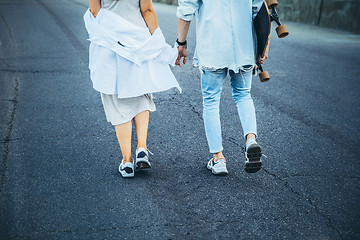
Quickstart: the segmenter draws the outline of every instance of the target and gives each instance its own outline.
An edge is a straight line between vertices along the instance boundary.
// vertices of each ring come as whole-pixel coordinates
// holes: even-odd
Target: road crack
[[[307,203],[311,205],[311,206],[315,211],[316,213],[322,217],[327,220],[327,226],[337,232],[341,240],[343,239],[342,233],[335,227],[331,218],[321,211],[310,197],[306,195],[296,191],[291,187],[286,179],[279,176],[274,173],[271,173],[270,171],[263,167],[263,171],[267,173],[269,175],[275,178],[284,184],[285,188],[286,188],[292,192],[300,197],[305,199]]]
[[[157,105],[158,104],[171,103],[177,105],[177,106],[181,106],[189,108],[189,110],[199,117],[201,120],[203,119],[201,111],[196,110],[196,107],[189,102],[185,102],[181,101],[178,99],[174,97],[173,98],[164,100],[155,101]]]
[[[271,173],[270,171],[263,167],[263,171],[267,174],[275,178],[284,184],[285,188],[286,188],[292,192],[300,197],[305,199],[307,203],[311,205],[314,209],[317,214],[321,216],[325,219],[327,220],[327,226],[337,232],[341,240],[342,239],[343,239],[342,233],[333,225],[333,220],[329,217],[318,208],[312,199],[304,194],[300,194],[302,193],[296,191],[291,187],[286,179],[288,177],[293,175],[289,175],[283,178],[279,176],[274,173]],[[236,141],[236,140],[230,137],[229,137],[225,139],[236,145],[240,146]],[[297,175],[300,176],[302,175]]]
[[[8,99],[8,101],[12,103],[9,120],[8,119],[7,126],[7,131],[5,135],[3,143],[4,145],[3,156],[2,165],[3,171],[1,171],[0,178],[0,183],[3,184],[5,178],[5,174],[7,167],[7,162],[9,153],[9,149],[11,138],[12,131],[14,126],[15,115],[17,107],[18,100],[19,86],[19,82],[16,76],[14,79],[14,84],[13,88],[14,90],[14,94],[12,99]],[[1,186],[0,191],[3,190]]]
[[[283,178],[300,177],[315,177],[313,174],[290,174],[283,176]],[[339,176],[333,176],[336,177],[340,177],[344,179],[360,179],[360,176],[354,176],[343,175]],[[316,174],[316,178],[317,177],[328,178],[330,176],[326,175],[322,175]]]

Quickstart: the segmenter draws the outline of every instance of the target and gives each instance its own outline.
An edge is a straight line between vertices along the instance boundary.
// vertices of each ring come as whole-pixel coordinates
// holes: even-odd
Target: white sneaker
[[[148,152],[145,148],[141,147],[140,148],[136,150],[136,156],[135,165],[136,169],[141,169],[150,168],[151,166],[150,162],[149,161],[149,156]]]
[[[119,171],[122,176],[122,177],[126,178],[130,177],[134,177],[134,166],[133,162],[129,162],[123,163],[123,161],[122,161],[119,167]]]
[[[260,145],[253,139],[252,138],[247,141],[246,146],[245,155],[246,159],[245,164],[245,171],[248,173],[254,173],[260,170],[262,166],[261,155],[262,157],[262,149]]]
[[[228,174],[228,171],[226,167],[226,160],[224,159],[217,159],[219,160],[215,162],[214,158],[211,158],[207,164],[207,169],[211,170],[213,174],[218,175],[224,175]]]

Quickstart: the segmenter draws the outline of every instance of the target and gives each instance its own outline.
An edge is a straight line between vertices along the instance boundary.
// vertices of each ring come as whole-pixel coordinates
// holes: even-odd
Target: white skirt
[[[156,107],[151,94],[145,94],[141,96],[129,98],[120,98],[115,94],[107,94],[101,93],[101,97],[106,117],[108,122],[109,122],[114,126],[125,123],[130,121],[138,114],[144,111],[155,111]]]

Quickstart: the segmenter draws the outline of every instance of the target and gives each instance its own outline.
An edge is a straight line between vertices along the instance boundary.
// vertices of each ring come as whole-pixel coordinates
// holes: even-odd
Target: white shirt
[[[89,10],[85,13],[84,18],[85,25],[89,34],[90,45],[89,60],[90,77],[96,90],[106,94],[117,94],[119,98],[126,98],[140,96],[144,94],[162,91],[175,87],[181,92],[181,89],[169,67],[169,64],[174,65],[177,55],[177,47],[173,48],[166,43],[160,28],[156,29],[153,35],[150,34],[149,29],[137,26],[118,15],[106,9],[101,9],[95,19]]]

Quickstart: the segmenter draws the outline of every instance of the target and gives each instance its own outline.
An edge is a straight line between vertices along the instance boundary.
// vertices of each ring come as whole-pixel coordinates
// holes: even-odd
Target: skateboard
[[[265,50],[269,43],[269,37],[271,29],[271,21],[275,21],[278,26],[276,29],[277,34],[279,38],[283,38],[289,35],[286,25],[282,25],[276,9],[278,5],[277,0],[265,0],[260,9],[257,15],[254,20],[254,25],[257,37],[257,56],[263,57],[265,53]],[[259,78],[261,82],[265,82],[271,79],[267,71],[264,71],[261,64],[257,61],[258,70],[260,70]]]

